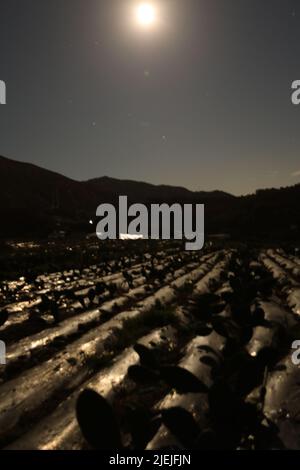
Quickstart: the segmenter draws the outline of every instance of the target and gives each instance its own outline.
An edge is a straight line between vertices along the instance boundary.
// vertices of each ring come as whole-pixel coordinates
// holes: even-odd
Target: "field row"
[[[300,373],[291,359],[292,343],[300,332],[299,314],[300,310],[299,259],[273,249],[256,253],[245,250],[222,250],[202,255],[175,250],[169,253],[145,254],[144,259],[127,260],[127,269],[116,262],[109,274],[94,266],[83,273],[65,273],[65,281],[61,282],[61,274],[45,276],[43,285],[34,281],[18,288],[19,297],[5,306],[6,319],[1,328],[0,333],[7,341],[7,366],[1,370],[0,401],[0,443],[3,448],[14,449],[146,449],[245,449],[300,448],[297,416],[300,411],[298,396]]]

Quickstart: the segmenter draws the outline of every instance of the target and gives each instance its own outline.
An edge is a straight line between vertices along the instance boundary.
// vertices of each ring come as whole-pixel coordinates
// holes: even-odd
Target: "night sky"
[[[0,105],[0,154],[13,159],[34,163],[78,180],[83,180],[105,175],[113,177],[184,186],[196,190],[220,189],[236,194],[246,194],[260,188],[292,185],[300,181],[300,107],[291,104],[291,83],[300,77],[300,0],[149,0],[156,10],[156,19],[150,27],[144,27],[136,20],[136,8],[144,1],[128,0],[0,0],[0,79],[7,83],[7,106]]]

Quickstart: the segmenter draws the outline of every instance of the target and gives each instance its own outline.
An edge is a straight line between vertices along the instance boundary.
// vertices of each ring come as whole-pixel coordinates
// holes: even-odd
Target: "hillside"
[[[263,236],[269,238],[280,236],[296,238],[299,234],[300,220],[299,199],[300,201],[300,185],[284,188],[259,190],[253,195],[237,197],[221,191],[206,192],[202,191],[194,192],[182,187],[161,185],[111,178],[106,176],[86,181],[80,182],[28,163],[19,162],[0,156],[0,214],[2,222],[0,236],[46,235],[58,226],[71,230],[88,231],[88,219],[95,216],[97,206],[103,202],[116,203],[119,195],[127,195],[130,203],[138,202],[146,204],[155,203],[204,203],[206,207],[206,233],[214,233],[227,232],[238,238],[257,237]]]

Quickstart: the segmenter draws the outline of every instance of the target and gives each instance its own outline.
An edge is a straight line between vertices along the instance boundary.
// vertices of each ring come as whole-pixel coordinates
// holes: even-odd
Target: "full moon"
[[[155,20],[155,10],[153,6],[150,4],[146,3],[140,5],[137,10],[137,18],[140,24],[146,26],[151,25]]]

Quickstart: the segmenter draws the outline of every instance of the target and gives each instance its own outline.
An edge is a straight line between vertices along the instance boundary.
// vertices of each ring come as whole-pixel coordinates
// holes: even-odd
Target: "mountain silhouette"
[[[33,235],[40,236],[46,235],[59,226],[69,230],[86,231],[92,229],[88,225],[89,218],[95,218],[97,207],[104,202],[117,204],[119,195],[127,195],[129,204],[137,202],[148,205],[152,203],[205,203],[205,217],[206,233],[228,233],[234,237],[265,237],[269,238],[284,237],[293,238],[299,236],[300,218],[299,202],[300,198],[300,184],[286,188],[258,190],[253,195],[237,197],[222,191],[191,191],[182,187],[162,185],[112,178],[106,176],[80,182],[29,163],[15,161],[4,157],[0,157],[0,206],[1,226],[0,237]]]

